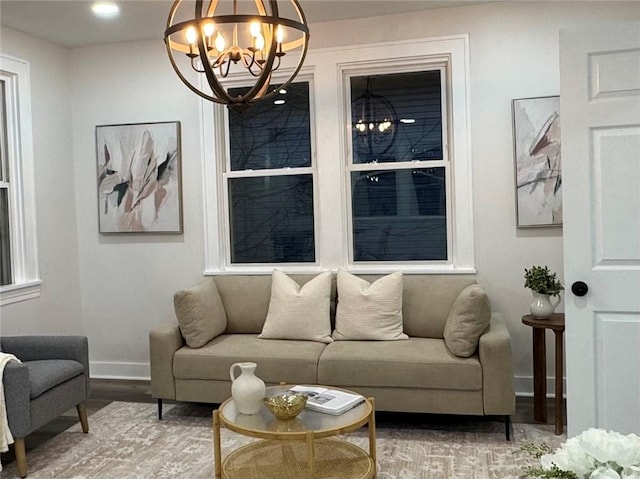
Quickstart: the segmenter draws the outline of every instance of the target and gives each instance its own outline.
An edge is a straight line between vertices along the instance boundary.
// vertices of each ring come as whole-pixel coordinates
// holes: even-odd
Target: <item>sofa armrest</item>
[[[85,376],[87,397],[89,396],[90,382],[90,375],[88,345],[88,339],[84,336],[69,336],[43,335],[37,336],[6,336],[1,338],[3,352],[14,354],[20,361],[49,360],[55,359],[70,360],[75,360],[83,365],[85,372]]]
[[[174,325],[162,326],[152,329],[149,334],[150,356],[151,384],[152,396],[156,398],[175,399],[175,382],[173,372],[173,359],[175,352],[185,344],[178,325]]]
[[[30,431],[30,412],[29,403],[30,399],[29,370],[25,365],[11,360],[4,368],[2,380],[3,384],[8,423],[13,436],[20,438],[25,437]]]
[[[481,363],[483,376],[483,394],[484,414],[489,415],[512,415],[515,411],[515,395],[513,381],[511,345],[510,335],[503,317],[498,313],[493,313],[488,329],[479,338],[479,358]]]

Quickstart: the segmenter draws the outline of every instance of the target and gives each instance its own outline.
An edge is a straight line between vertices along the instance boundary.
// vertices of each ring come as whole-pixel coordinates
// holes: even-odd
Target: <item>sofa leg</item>
[[[26,455],[25,442],[24,438],[15,438],[14,451],[16,459],[17,469],[18,475],[22,478],[27,477],[27,470]]]
[[[79,417],[83,432],[88,434],[89,430],[87,415],[86,408],[84,403],[81,403],[76,406]]]
[[[505,432],[505,436],[507,441],[511,441],[511,423],[509,414],[504,416]]]
[[[161,397],[160,399],[159,397],[157,400],[157,407],[158,419],[161,420],[162,420],[162,406],[163,406]]]

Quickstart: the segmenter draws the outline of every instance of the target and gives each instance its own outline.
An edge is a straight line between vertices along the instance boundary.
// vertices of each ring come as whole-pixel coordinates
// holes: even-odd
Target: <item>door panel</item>
[[[640,24],[630,23],[581,31],[562,31],[560,37],[561,118],[563,167],[564,241],[565,278],[568,286],[565,308],[566,320],[566,355],[568,435],[573,436],[590,427],[601,427],[625,433],[640,432],[640,245]],[[569,288],[574,281],[585,281],[589,287],[588,295],[581,297],[573,296]]]

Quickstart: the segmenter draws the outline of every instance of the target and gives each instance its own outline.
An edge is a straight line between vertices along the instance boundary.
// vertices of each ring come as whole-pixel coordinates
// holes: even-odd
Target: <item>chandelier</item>
[[[352,102],[352,121],[354,145],[361,161],[368,162],[384,161],[385,157],[394,145],[396,137],[398,122],[396,111],[392,104],[386,97],[374,93],[371,84],[371,77],[366,77],[366,90]]]
[[[170,61],[175,71],[184,84],[196,94],[210,101],[224,104],[233,109],[240,111],[255,101],[271,97],[290,84],[302,67],[308,48],[309,31],[304,14],[297,0],[176,0],[169,13],[164,39]],[[232,95],[222,82],[226,77],[253,78],[253,84],[244,94]],[[287,63],[287,75],[279,76],[275,84],[273,75],[285,62],[285,55],[294,54],[298,63]],[[196,78],[202,74],[206,81],[200,82]]]

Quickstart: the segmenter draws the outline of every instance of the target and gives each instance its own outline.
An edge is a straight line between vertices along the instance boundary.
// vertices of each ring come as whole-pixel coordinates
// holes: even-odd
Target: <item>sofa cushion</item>
[[[23,365],[27,367],[29,375],[30,400],[38,397],[47,391],[71,379],[84,373],[84,366],[80,362],[73,360],[35,360],[33,361],[24,361]]]
[[[467,286],[476,282],[476,275],[466,275],[450,274],[446,275],[430,274],[405,274],[403,280],[403,331],[411,337],[436,338],[442,339],[445,325],[449,313],[460,292]]]
[[[320,342],[285,340],[265,340],[251,334],[224,334],[215,338],[203,347],[198,349],[182,348],[175,352],[173,364],[174,376],[180,379],[196,379],[230,381],[229,370],[232,364],[238,362],[251,361],[257,363],[256,375],[266,383],[276,384],[285,380],[292,383],[316,383],[318,359],[326,345]]]
[[[391,340],[408,339],[407,335],[403,333],[402,308],[402,273],[398,272],[385,276],[372,283],[344,271],[339,270],[337,280],[337,288],[338,300],[334,333],[333,338],[337,340]]]
[[[217,286],[226,312],[228,321],[226,333],[260,334],[267,315],[270,302],[272,276],[268,275],[221,275],[213,277]],[[303,285],[317,275],[291,275],[299,285]]]
[[[406,341],[337,341],[327,346],[321,355],[318,367],[318,384],[348,387],[383,387],[470,390],[480,390],[482,386],[482,369],[477,355],[469,358],[460,358],[453,355],[446,347],[443,340],[427,338],[410,338]]]
[[[174,294],[174,309],[181,333],[188,345],[193,348],[201,347],[212,339],[225,331],[227,323],[227,317],[216,285],[210,278],[198,285],[188,289],[179,291]]]
[[[267,317],[261,333],[259,337],[265,339],[284,339],[318,341],[325,343],[329,343],[333,341],[331,337],[330,307],[330,299],[332,280],[331,272],[322,273],[302,286],[281,271],[275,269],[272,276],[271,297]]]
[[[482,287],[475,284],[467,287],[461,292],[456,300],[448,317],[444,332],[444,339],[447,346],[452,353],[460,357],[469,357],[476,351],[479,337],[489,324],[491,317],[491,313],[489,301]]]

